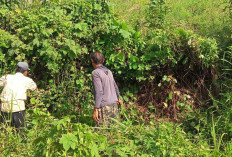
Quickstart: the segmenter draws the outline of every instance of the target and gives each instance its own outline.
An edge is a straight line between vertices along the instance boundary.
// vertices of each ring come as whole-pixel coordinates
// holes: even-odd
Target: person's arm
[[[93,120],[96,122],[100,121],[99,120],[99,115],[98,108],[94,108],[93,115]]]
[[[33,91],[37,89],[37,85],[36,84],[33,80],[29,78],[27,82],[26,87],[27,89]]]
[[[117,99],[118,99],[117,103],[120,108],[123,104],[123,102],[124,101],[120,100],[120,94],[119,89],[114,79],[114,85],[116,93]]]
[[[92,79],[94,90],[95,106],[94,104],[93,119],[96,123],[97,122],[99,121],[99,117],[98,108],[100,108],[100,105],[102,100],[103,90],[101,80],[99,75],[95,73],[92,74]]]
[[[120,93],[117,85],[114,79],[114,85],[117,97],[118,101],[120,98]]]
[[[101,79],[99,75],[95,73],[92,74],[92,79],[94,90],[95,105],[93,106],[96,108],[100,108],[101,103],[103,94],[103,89]]]
[[[0,87],[4,87],[5,83],[6,83],[6,79],[7,75],[3,76],[0,78]]]

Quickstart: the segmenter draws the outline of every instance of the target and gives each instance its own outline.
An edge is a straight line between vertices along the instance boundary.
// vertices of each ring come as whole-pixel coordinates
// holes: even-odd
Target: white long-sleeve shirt
[[[27,98],[26,90],[35,90],[37,87],[35,82],[30,78],[25,76],[21,73],[17,73],[13,75],[2,76],[0,79],[0,87],[4,87],[4,88],[0,96],[2,102],[1,105],[1,111],[6,112],[16,112],[20,111],[25,110],[25,105],[24,100],[28,99]]]

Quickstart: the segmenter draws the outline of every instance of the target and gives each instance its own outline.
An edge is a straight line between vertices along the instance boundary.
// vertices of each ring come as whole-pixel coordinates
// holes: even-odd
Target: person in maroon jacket
[[[118,104],[120,96],[119,90],[112,73],[107,67],[103,66],[104,60],[104,56],[101,52],[96,52],[91,54],[91,61],[94,68],[95,69],[92,73],[92,79],[94,90],[95,105],[94,106],[93,119],[97,124],[98,126],[102,126],[109,127],[112,123],[116,122],[111,119],[117,119],[119,118],[118,113]]]

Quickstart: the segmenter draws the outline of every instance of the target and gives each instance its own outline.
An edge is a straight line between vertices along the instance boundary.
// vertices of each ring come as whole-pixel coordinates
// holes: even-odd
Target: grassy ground
[[[124,22],[129,25],[133,27],[137,25],[139,27],[143,27],[143,22],[144,24],[145,18],[146,10],[148,7],[149,0],[111,0],[111,1],[113,5],[113,9],[114,13],[118,15],[118,16],[122,23],[123,22]]]
[[[181,27],[187,30],[192,30],[197,33],[203,36],[216,38],[219,42],[223,42],[229,38],[231,34],[231,22],[229,18],[229,14],[228,5],[229,0],[166,0],[166,4],[169,9],[169,11],[166,17],[166,21],[172,25],[176,27]],[[143,31],[145,26],[144,21],[145,21],[146,11],[149,6],[150,0],[110,0],[114,5],[114,13],[116,13],[121,21],[129,25],[134,27],[136,26]]]
[[[228,35],[231,34],[230,22],[229,15],[229,11],[226,9],[228,5],[228,0],[167,0],[167,4],[170,8],[170,12],[169,12],[166,17],[167,21],[176,27],[181,27],[190,30],[192,30],[197,33],[203,36],[212,37],[216,38],[217,40],[221,40],[221,38],[228,38]]]

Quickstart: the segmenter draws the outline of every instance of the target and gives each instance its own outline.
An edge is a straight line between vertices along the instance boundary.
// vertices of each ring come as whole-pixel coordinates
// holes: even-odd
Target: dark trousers
[[[5,112],[1,112],[1,122],[12,126],[12,127],[19,128],[24,127],[25,123],[24,125],[25,121],[25,110],[17,112],[12,112],[12,114],[10,113]]]

